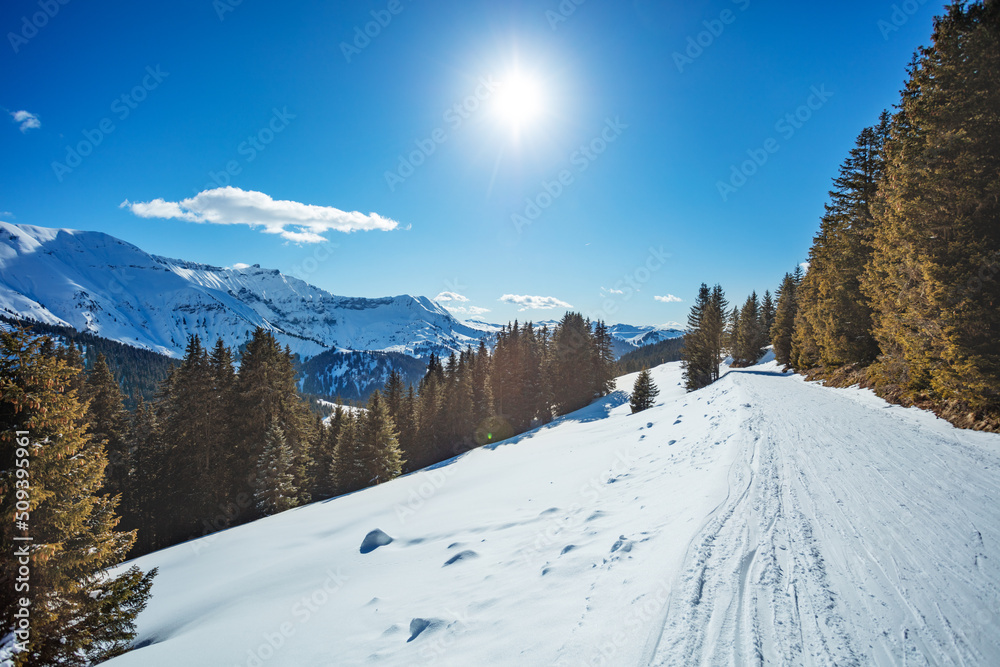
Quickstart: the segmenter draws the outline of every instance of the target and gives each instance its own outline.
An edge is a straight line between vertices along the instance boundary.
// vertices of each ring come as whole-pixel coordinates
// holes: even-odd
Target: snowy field
[[[1000,436],[956,430],[927,412],[890,406],[865,390],[825,388],[779,372],[773,362],[729,373],[713,386],[692,394],[682,392],[679,363],[653,369],[661,401],[650,411],[631,416],[624,391],[533,432],[366,491],[312,505],[146,556],[137,562],[144,569],[160,567],[149,608],[138,618],[141,648],[110,663],[116,667],[171,665],[741,665],[745,664],[840,665],[1000,665]],[[619,379],[619,389],[629,390],[635,375]]]

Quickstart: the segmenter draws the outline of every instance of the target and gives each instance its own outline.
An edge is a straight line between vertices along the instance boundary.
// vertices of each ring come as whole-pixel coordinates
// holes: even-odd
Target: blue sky
[[[490,321],[558,318],[567,304],[596,318],[639,325],[683,321],[700,282],[721,282],[734,302],[777,285],[782,275],[805,258],[833,176],[860,131],[897,100],[911,54],[928,40],[939,2],[762,3],[755,0],[669,1],[550,0],[500,3],[474,0],[279,3],[256,0],[85,3],[78,0],[11,0],[0,7],[0,104],[8,121],[0,124],[0,218],[9,222],[104,231],[154,253],[224,266],[257,263],[300,276],[336,294],[371,297],[407,293],[433,297],[443,293],[460,318],[475,312]]]

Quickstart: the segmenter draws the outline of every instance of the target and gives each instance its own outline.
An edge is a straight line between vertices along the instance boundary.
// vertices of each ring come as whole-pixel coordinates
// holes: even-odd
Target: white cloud
[[[476,316],[491,312],[490,309],[476,306],[461,306],[443,305],[444,308],[454,315],[459,315]]]
[[[30,129],[36,129],[42,127],[39,119],[36,115],[25,110],[20,110],[18,111],[10,112],[14,122],[20,124],[19,128],[22,133],[26,133]]]
[[[232,268],[235,270],[243,271],[242,270],[250,268],[250,265],[245,263],[235,263]]]
[[[679,303],[683,301],[682,299],[678,297],[671,294],[664,296],[654,296],[654,299],[659,302],[666,303]]]
[[[801,263],[799,265],[802,269],[804,273],[807,273],[810,267],[810,262],[806,261]]]
[[[260,228],[264,233],[275,234],[295,243],[318,243],[327,241],[321,234],[330,231],[346,232],[379,230],[386,231],[399,227],[397,222],[374,213],[346,212],[336,208],[275,199],[262,192],[248,191],[231,186],[203,191],[193,197],[174,203],[160,198],[147,202],[132,202],[125,200],[120,206],[143,218],[177,219],[189,222],[228,225],[247,225],[252,228]]]
[[[625,292],[622,290],[611,288],[607,288],[601,287],[601,292],[602,296],[607,295],[623,295]]]
[[[465,296],[452,291],[443,291],[433,299],[434,301],[441,302],[449,302],[453,301],[460,302],[466,302],[470,300]]]
[[[520,311],[531,309],[541,309],[570,308],[574,307],[569,304],[554,297],[505,294],[498,299],[505,303],[521,306]]]

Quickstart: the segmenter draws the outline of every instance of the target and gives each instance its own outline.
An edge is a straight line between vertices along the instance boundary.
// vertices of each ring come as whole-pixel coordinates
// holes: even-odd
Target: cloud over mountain
[[[229,186],[203,191],[192,197],[176,202],[158,198],[148,202],[132,202],[125,200],[120,206],[143,218],[177,219],[189,222],[228,225],[246,225],[270,234],[276,234],[294,243],[319,243],[327,240],[321,235],[329,231],[348,232],[377,230],[386,231],[396,229],[400,223],[374,213],[346,212],[334,207],[308,204],[286,200],[276,200],[264,193]]]

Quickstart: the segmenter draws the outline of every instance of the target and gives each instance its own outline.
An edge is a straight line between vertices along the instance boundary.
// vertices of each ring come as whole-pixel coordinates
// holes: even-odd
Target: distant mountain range
[[[364,397],[396,367],[411,378],[430,354],[446,355],[492,337],[498,326],[474,321],[462,322],[427,297],[403,295],[378,299],[337,296],[294,277],[258,265],[224,268],[152,255],[131,244],[104,233],[0,223],[0,315],[71,328],[175,358],[182,355],[189,335],[198,334],[209,346],[218,338],[237,350],[243,346],[258,326],[266,329],[304,361],[305,390],[353,398]],[[617,355],[684,333],[676,329],[610,324]]]

